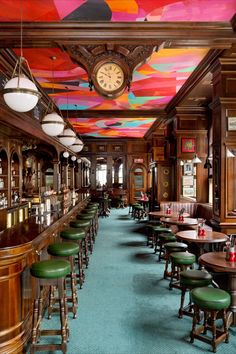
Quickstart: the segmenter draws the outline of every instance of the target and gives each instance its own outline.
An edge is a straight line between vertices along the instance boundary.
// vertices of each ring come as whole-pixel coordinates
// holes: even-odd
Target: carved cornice
[[[124,61],[129,68],[130,74],[132,75],[133,70],[139,65],[143,63],[147,58],[151,56],[156,47],[152,45],[123,45],[115,44],[93,45],[87,45],[70,44],[66,45],[63,45],[63,49],[69,54],[73,61],[82,66],[87,72],[89,76],[90,76],[94,66],[105,58],[109,55],[117,58]]]
[[[80,22],[30,22],[24,23],[23,44],[24,47],[54,47],[56,42],[60,42],[63,44],[101,44],[108,43],[133,44],[138,43],[154,45],[158,45],[163,44],[167,47],[195,47],[228,48],[236,41],[234,30],[235,26],[235,21],[233,17],[232,22],[137,22],[133,23],[121,22],[114,23]],[[15,48],[20,46],[19,34],[20,22],[0,22],[0,47],[4,48],[9,47]]]

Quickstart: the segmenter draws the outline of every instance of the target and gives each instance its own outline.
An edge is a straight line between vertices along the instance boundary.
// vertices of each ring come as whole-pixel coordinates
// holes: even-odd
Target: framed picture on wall
[[[181,151],[184,152],[195,152],[196,146],[196,139],[194,138],[182,138],[181,141]]]

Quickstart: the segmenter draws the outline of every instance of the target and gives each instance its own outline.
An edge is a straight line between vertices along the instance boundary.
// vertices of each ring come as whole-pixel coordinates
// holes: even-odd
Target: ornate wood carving
[[[136,67],[144,62],[152,53],[156,48],[156,46],[150,45],[115,45],[111,44],[97,45],[88,45],[72,44],[68,44],[63,46],[63,47],[69,54],[73,61],[82,66],[87,72],[91,79],[91,73],[93,69],[96,64],[104,59],[109,55],[113,56],[125,62],[129,69],[131,77],[133,71]]]

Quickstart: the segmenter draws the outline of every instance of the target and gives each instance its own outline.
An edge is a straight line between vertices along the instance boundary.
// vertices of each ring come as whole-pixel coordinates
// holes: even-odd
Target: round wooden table
[[[204,236],[198,236],[198,234],[197,230],[183,230],[185,231],[180,231],[176,233],[176,237],[182,240],[190,243],[194,243],[198,244],[200,252],[200,255],[204,253],[204,246],[205,244],[209,244],[212,249],[213,245],[218,245],[218,247],[220,243],[224,243],[229,239],[227,235],[226,234],[214,231],[206,231],[206,235]]]
[[[226,252],[210,252],[204,254],[199,257],[199,263],[204,266],[208,269],[208,268],[214,272],[224,273],[227,278],[226,290],[231,294],[231,304],[229,308],[229,312],[227,314],[227,325],[232,325],[230,324],[236,325],[236,262],[232,262],[226,261]]]
[[[178,230],[185,229],[190,226],[197,226],[198,224],[198,220],[194,218],[184,218],[184,221],[180,221],[179,222],[178,217],[168,217],[166,218],[162,218],[160,219],[164,224],[169,225],[176,225],[178,228]]]
[[[170,213],[172,214],[167,214],[165,210],[161,210],[163,211],[156,211],[147,213],[150,215],[150,216],[159,218],[163,217],[167,218],[171,217],[175,217],[177,218],[179,214],[180,213],[174,212]],[[184,213],[183,215],[184,217],[188,217],[190,216],[189,213]]]

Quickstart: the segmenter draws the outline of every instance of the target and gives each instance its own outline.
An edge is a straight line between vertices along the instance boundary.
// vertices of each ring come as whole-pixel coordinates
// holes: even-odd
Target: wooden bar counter
[[[49,214],[45,214],[45,217],[32,217],[19,224],[0,233],[0,309],[1,313],[0,326],[0,354],[13,354],[24,353],[30,336],[32,309],[33,282],[30,275],[29,267],[34,262],[47,257],[46,250],[48,244],[54,242],[56,236],[69,222],[87,202],[86,197],[81,196],[80,200],[75,205],[56,213]]]

